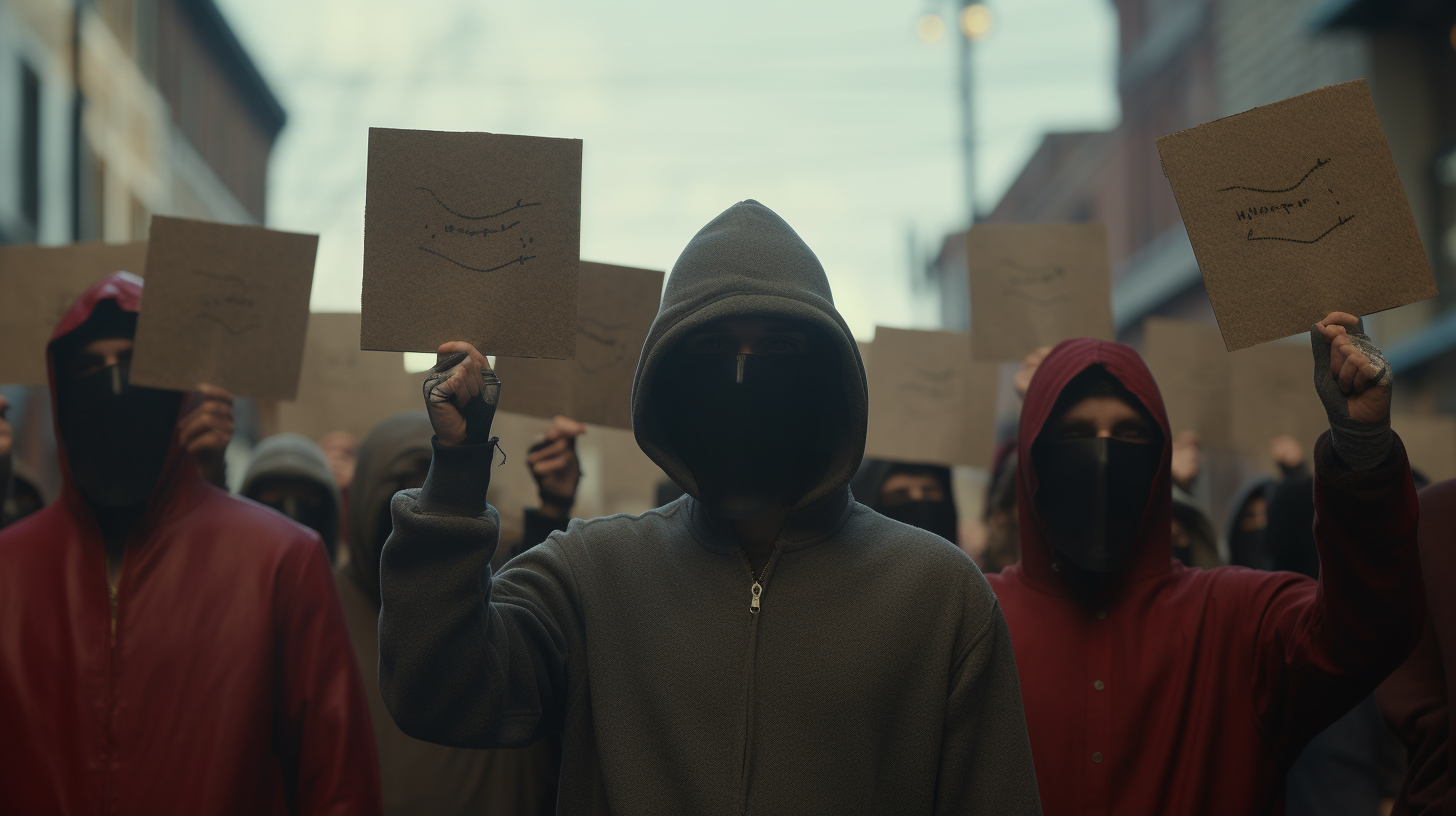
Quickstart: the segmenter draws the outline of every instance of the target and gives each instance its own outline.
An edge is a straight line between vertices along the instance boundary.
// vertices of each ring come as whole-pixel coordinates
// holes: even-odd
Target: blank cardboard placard
[[[965,333],[878,328],[870,346],[869,421],[866,456],[891,460],[986,468],[990,462],[994,446],[995,410],[999,368],[995,363],[978,362],[972,357],[970,340]]]
[[[1150,317],[1144,324],[1143,357],[1158,386],[1174,433],[1189,430],[1197,432],[1205,445],[1228,445],[1233,441],[1231,388],[1232,358],[1224,347],[1218,329],[1210,324]]]
[[[308,317],[308,311],[318,236],[250,227],[156,216],[152,220],[147,260],[147,283],[139,317],[130,377],[138,385],[188,391],[205,382],[222,387],[239,395],[263,399],[291,399],[297,388]]]
[[[121,270],[143,275],[146,259],[146,243],[112,244],[85,242],[60,247],[18,246],[0,247],[0,350],[0,383],[45,385],[48,381],[44,349],[60,320],[83,292],[107,274]]]
[[[579,279],[578,323],[575,360],[555,360],[499,357],[495,370],[502,381],[500,410],[545,417],[563,414],[583,422],[625,429],[631,429],[631,389],[641,350],[659,308],[663,278],[663,272],[581,261]]]
[[[1302,332],[1334,310],[1364,315],[1436,296],[1436,284],[1364,79],[1318,90],[1160,138],[1156,141],[1228,350],[1235,350]]]
[[[315,439],[335,430],[347,431],[361,440],[381,421],[397,413],[425,410],[422,387],[427,373],[410,374],[405,371],[401,353],[361,351],[358,347],[360,315],[356,313],[315,313],[309,317],[298,390],[295,399],[277,403],[277,430],[300,433]]]
[[[1099,224],[977,224],[967,233],[967,258],[971,306],[971,339],[977,360],[1018,361],[1036,349],[1078,336],[1112,340],[1115,336],[1111,307],[1109,260],[1105,227]]]
[[[1443,414],[1420,414],[1398,413],[1391,416],[1392,428],[1402,440],[1412,467],[1433,482],[1456,478],[1456,417]]]
[[[433,352],[445,341],[466,340],[488,355],[572,359],[576,350],[582,141],[499,134],[369,129],[362,302],[364,349]]]
[[[1314,362],[1309,342],[1270,343],[1229,354],[1232,370],[1230,390],[1233,402],[1232,431],[1234,445],[1252,460],[1272,469],[1269,445],[1273,438],[1286,434],[1292,435],[1310,456],[1317,438],[1328,429],[1328,419],[1314,387]]]

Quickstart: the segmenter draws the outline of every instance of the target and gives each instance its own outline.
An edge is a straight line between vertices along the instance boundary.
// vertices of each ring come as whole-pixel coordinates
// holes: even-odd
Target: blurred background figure
[[[325,456],[333,479],[340,491],[347,492],[352,482],[356,466],[356,454],[358,442],[353,434],[341,430],[328,433],[318,439],[317,444]]]
[[[264,439],[256,446],[239,494],[272,508],[318,533],[332,562],[336,560],[341,508],[340,489],[336,484],[324,452],[313,440],[296,433],[279,433]]]
[[[366,691],[378,749],[386,816],[535,816],[553,813],[559,753],[555,742],[544,740],[528,748],[484,750],[457,749],[416,740],[401,731],[385,707],[377,684],[380,555],[391,531],[390,502],[398,491],[421,487],[430,467],[433,431],[425,411],[395,415],[376,426],[359,447],[353,482],[348,541],[351,558],[336,570],[336,583],[360,669],[366,678]]]
[[[1017,455],[1014,444],[1004,444],[999,449],[1000,456],[995,462],[987,488],[983,519],[986,530],[986,545],[980,564],[984,573],[997,573],[1020,560],[1020,536],[1017,506]]]
[[[552,420],[543,437],[528,449],[526,463],[535,482],[540,503],[538,508],[524,508],[524,526],[521,541],[508,549],[508,557],[512,557],[542,542],[553,532],[566,529],[570,520],[582,474],[576,446],[577,438],[586,433],[586,427],[572,418],[557,415]]]
[[[890,518],[934,533],[959,546],[959,527],[950,468],[943,466],[864,459],[851,484],[851,493],[857,501]]]
[[[1173,486],[1172,525],[1173,557],[1187,566],[1209,569],[1223,564],[1218,552],[1218,538],[1212,522],[1193,493],[1194,485],[1201,471],[1201,441],[1197,432],[1185,431],[1175,435],[1172,444],[1171,471]]]

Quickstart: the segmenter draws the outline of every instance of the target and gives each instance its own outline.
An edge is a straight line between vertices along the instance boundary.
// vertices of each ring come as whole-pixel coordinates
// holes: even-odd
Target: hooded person
[[[1452,531],[1456,529],[1456,479],[1433,483],[1419,492],[1420,511],[1419,537],[1428,619],[1420,643],[1404,664],[1383,683],[1375,695],[1385,719],[1408,750],[1409,766],[1393,807],[1394,816],[1456,813],[1456,751],[1452,750],[1451,700],[1456,699],[1456,667],[1456,649],[1456,595],[1450,591],[1456,576],[1456,550],[1451,546]]]
[[[952,471],[946,466],[907,463],[876,459],[865,459],[851,484],[851,492],[858,502],[888,517],[934,533],[953,543],[959,543],[958,518],[952,485]]]
[[[490,815],[533,816],[553,813],[558,760],[545,740],[526,748],[485,750],[451,748],[418,740],[402,732],[386,710],[376,682],[366,686],[378,752],[386,816],[429,814],[436,816]],[[372,675],[378,667],[379,573],[380,552],[391,530],[390,503],[396,491],[420,487],[430,466],[432,428],[427,414],[422,411],[394,415],[377,425],[357,448],[357,462],[353,472],[348,541],[350,560],[336,569],[336,583],[361,670]]]
[[[1306,742],[1368,694],[1409,653],[1422,623],[1420,572],[1413,539],[1418,516],[1404,448],[1388,427],[1389,390],[1378,353],[1357,334],[1346,336],[1347,315],[1332,315],[1313,332],[1316,383],[1336,432],[1322,436],[1316,451],[1315,533],[1324,567],[1319,579],[1231,567],[1192,569],[1171,558],[1171,431],[1153,376],[1132,348],[1094,339],[1069,340],[1056,347],[1037,371],[1023,406],[1018,444],[1021,562],[988,578],[1006,614],[1014,641],[1043,807],[1048,814],[1280,813],[1283,775]],[[1357,373],[1347,397],[1330,374],[1331,365]]]
[[[862,457],[868,411],[863,370],[853,337],[834,307],[826,275],[812,252],[781,218],[755,201],[742,201],[699,231],[675,264],[639,363],[632,395],[633,428],[642,449],[687,495],[648,513],[575,521],[495,574],[487,568],[497,543],[498,515],[484,502],[492,454],[487,427],[501,388],[480,354],[465,343],[445,343],[439,373],[425,381],[436,437],[425,487],[397,495],[381,568],[380,683],[385,702],[405,733],[444,744],[481,747],[523,745],[550,733],[564,734],[559,809],[565,813],[1035,813],[1039,810],[1010,642],[994,598],[968,556],[941,537],[886,518],[853,501],[848,488]]]
[[[1272,569],[1266,545],[1268,518],[1268,493],[1275,480],[1261,474],[1249,478],[1239,485],[1229,502],[1225,527],[1225,537],[1231,565],[1263,570]]]
[[[378,814],[378,777],[363,688],[319,537],[309,529],[209,484],[184,446],[178,421],[188,396],[132,385],[126,376],[143,282],[128,273],[115,273],[89,288],[62,318],[47,350],[63,487],[57,501],[0,532],[0,722],[0,813],[170,814],[225,813]]]
[[[297,433],[278,433],[263,439],[255,448],[239,492],[243,496],[270,507],[318,533],[322,540],[331,563],[335,562],[340,523],[341,495],[323,450],[312,439]]]

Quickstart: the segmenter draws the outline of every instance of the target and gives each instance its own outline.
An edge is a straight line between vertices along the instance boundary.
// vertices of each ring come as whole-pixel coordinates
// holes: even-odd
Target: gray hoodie
[[[324,509],[325,529],[318,530],[332,561],[336,552],[341,504],[341,496],[322,450],[312,439],[297,433],[280,433],[264,438],[255,448],[239,492],[241,496],[256,498],[256,489],[261,481],[274,477],[287,477],[300,479],[317,485],[328,498],[330,505]]]
[[[755,201],[731,207],[699,232],[675,264],[641,358],[633,391],[634,428],[640,446],[688,495],[649,513],[577,521],[492,574],[487,566],[497,542],[498,514],[483,501],[491,463],[489,446],[436,447],[425,487],[399,493],[393,503],[394,531],[383,552],[380,681],[384,700],[403,731],[423,739],[461,746],[521,745],[558,730],[565,736],[559,806],[562,813],[674,814],[1039,813],[1038,796],[1012,650],[1004,619],[985,580],[964,552],[933,534],[888,519],[853,501],[847,486],[862,459],[867,413],[863,368],[852,336],[833,305],[826,275],[814,255],[782,219]],[[837,348],[844,392],[831,466],[792,510],[762,579],[761,612],[750,613],[752,575],[731,533],[697,501],[694,479],[669,444],[648,398],[655,373],[674,344],[700,325],[739,314],[804,320],[828,335]]]

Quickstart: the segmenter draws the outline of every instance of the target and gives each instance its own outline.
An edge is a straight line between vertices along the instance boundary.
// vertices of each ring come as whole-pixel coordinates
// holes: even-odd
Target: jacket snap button
[[[1106,612],[1102,610],[1098,610],[1096,613],[1096,617],[1101,620],[1106,618]]]
[[[1102,680],[1098,680],[1093,683],[1095,690],[1100,691],[1104,690],[1105,686]]]
[[[1101,763],[1103,759],[1103,754],[1100,752],[1094,752],[1092,755],[1092,759],[1094,763]]]

